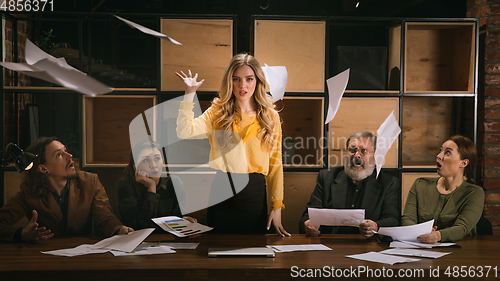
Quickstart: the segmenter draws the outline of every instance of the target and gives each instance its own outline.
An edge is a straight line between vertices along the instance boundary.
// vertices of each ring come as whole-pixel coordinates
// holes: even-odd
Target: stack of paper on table
[[[82,245],[72,248],[57,250],[42,252],[40,253],[60,256],[71,257],[80,255],[105,253],[111,250],[105,249],[93,248],[93,245],[89,244],[82,244]]]
[[[152,245],[146,244],[143,242],[132,251],[131,252],[115,251],[109,251],[115,256],[122,256],[143,255],[162,254],[171,253],[175,253],[175,251],[171,249],[171,248],[167,246],[157,245]]]
[[[304,251],[319,251],[332,250],[332,249],[324,245],[320,244],[306,244],[302,245],[269,245],[266,247],[273,249],[274,252],[285,252]]]
[[[106,239],[104,239],[97,243],[92,246],[95,248],[97,248],[121,251],[126,252],[130,252],[134,250],[141,242],[155,230],[154,228],[149,228],[145,229],[139,230],[126,234],[120,235],[116,235]]]
[[[164,230],[179,237],[186,237],[195,234],[206,232],[212,230],[213,228],[197,223],[193,223],[176,216],[166,216],[168,217],[153,218],[152,220],[159,226]]]
[[[112,250],[120,252],[131,252],[148,236],[154,231],[154,228],[148,228],[146,229],[138,230],[127,234],[115,235],[109,238],[104,239],[93,245],[88,244],[84,244],[74,248],[43,252],[41,253],[69,257],[73,256],[89,254],[100,253],[104,253]]]
[[[196,249],[199,244],[200,243],[188,243],[168,242],[157,242],[159,243],[153,242],[142,242],[140,246],[148,247],[159,246],[167,246],[171,248],[172,249]]]
[[[378,253],[396,255],[399,255],[416,257],[433,258],[439,258],[446,255],[450,254],[450,252],[445,253],[433,251],[424,250],[406,249],[395,248],[393,249],[389,249]]]
[[[370,261],[374,262],[390,264],[409,262],[419,261],[420,259],[409,258],[399,257],[400,256],[407,256],[423,258],[439,258],[444,256],[450,254],[450,252],[445,253],[433,251],[423,250],[407,249],[393,248],[395,249],[390,249],[379,252],[371,252],[355,255],[347,255],[346,257],[362,260]]]
[[[442,247],[456,245],[455,243],[446,243],[426,244],[418,242],[417,237],[421,235],[431,233],[434,220],[432,220],[427,222],[415,225],[408,226],[388,227],[380,227],[377,233],[384,235],[390,236],[395,240],[399,240],[391,243],[391,247],[401,247],[399,248],[386,250],[381,252],[371,252],[357,255],[345,256],[352,258],[382,263],[392,264],[396,263],[418,261],[419,259],[406,258],[394,256],[391,255],[400,255],[416,257],[435,258],[441,257],[451,253],[446,253],[409,249],[410,248],[430,248],[438,246]],[[405,249],[399,249],[401,248],[407,248]]]
[[[361,254],[353,255],[349,255],[345,257],[356,259],[369,261],[388,264],[392,265],[396,263],[413,262],[418,261],[421,259],[407,258],[396,256],[388,255],[376,252],[370,252]]]
[[[389,247],[394,248],[421,248],[428,249],[442,247],[461,247],[455,243],[443,243],[427,244],[419,242],[399,241],[394,241],[390,243]]]

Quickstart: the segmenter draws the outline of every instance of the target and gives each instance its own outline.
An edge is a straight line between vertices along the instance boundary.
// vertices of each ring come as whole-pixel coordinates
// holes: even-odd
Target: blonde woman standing
[[[211,146],[209,166],[217,170],[211,189],[211,196],[221,189],[221,182],[227,182],[227,177],[235,183],[243,176],[248,177],[248,184],[234,196],[218,204],[208,207],[207,218],[208,225],[214,227],[215,233],[264,233],[273,225],[279,235],[290,236],[283,227],[281,221],[281,211],[283,207],[283,171],[281,151],[281,125],[279,115],[275,110],[271,99],[265,91],[266,83],[265,77],[260,65],[254,57],[248,54],[240,54],[233,57],[226,67],[218,97],[213,100],[211,106],[200,116],[194,119],[193,100],[196,91],[205,80],[197,81],[198,75],[192,76],[191,71],[175,73],[184,81],[186,89],[177,120],[177,136],[182,139],[194,139],[209,138]],[[267,217],[266,181],[268,195],[272,204],[271,213]]]

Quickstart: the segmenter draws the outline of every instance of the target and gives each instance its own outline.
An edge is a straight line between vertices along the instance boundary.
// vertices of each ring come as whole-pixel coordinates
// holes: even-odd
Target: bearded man
[[[377,178],[374,155],[376,144],[376,138],[371,132],[361,131],[350,136],[346,142],[347,152],[344,166],[321,170],[318,175],[315,188],[308,203],[299,224],[300,232],[313,236],[317,236],[321,233],[330,234],[361,234],[366,237],[370,237],[381,227],[399,226],[401,214],[400,199],[400,184],[398,179],[381,171]],[[333,209],[365,209],[365,220],[358,227],[346,226],[326,226],[312,225],[309,219],[308,208]]]
[[[134,230],[122,224],[113,213],[106,193],[96,174],[77,171],[71,155],[63,144],[55,138],[41,137],[25,150],[39,156],[34,160],[32,169],[24,173],[24,177],[20,187],[20,191],[5,204],[0,210],[0,240],[9,241],[29,242],[49,239],[55,235],[75,235],[90,234],[94,229],[102,235],[109,236],[116,234],[126,234]],[[22,228],[14,225],[26,215],[30,221],[26,227]]]

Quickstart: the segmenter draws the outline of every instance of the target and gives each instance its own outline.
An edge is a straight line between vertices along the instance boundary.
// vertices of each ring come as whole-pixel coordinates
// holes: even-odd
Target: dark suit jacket
[[[84,172],[79,172],[79,178],[70,181],[69,197],[67,219],[67,226],[64,228],[63,216],[62,212],[54,197],[50,194],[45,198],[40,198],[30,193],[25,185],[21,183],[21,190],[0,209],[0,240],[9,241],[13,241],[15,233],[19,227],[12,226],[25,216],[31,219],[32,215],[32,210],[36,210],[38,214],[38,223],[40,227],[45,227],[50,230],[56,235],[61,235],[65,234],[70,235],[92,233],[92,219],[95,225],[96,230],[109,237],[123,225],[116,217],[113,213],[106,193],[96,174]]]
[[[400,184],[397,179],[381,171],[376,179],[376,169],[365,181],[365,188],[361,206],[365,211],[365,219],[369,219],[374,221],[381,227],[398,226],[400,223],[401,213],[400,200],[401,202],[400,189]],[[307,208],[345,209],[347,195],[348,177],[343,166],[330,169],[325,169],[320,171],[317,178],[317,183],[300,221],[299,227],[300,233],[305,233],[304,222],[309,219]],[[359,228],[337,226],[333,227],[321,226],[320,229],[321,233],[359,233]]]

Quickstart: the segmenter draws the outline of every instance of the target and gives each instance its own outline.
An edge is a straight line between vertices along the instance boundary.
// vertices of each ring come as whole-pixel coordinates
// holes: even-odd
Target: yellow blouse
[[[213,131],[213,124],[215,116],[212,106],[205,111],[201,116],[194,118],[193,108],[195,103],[181,100],[179,114],[177,121],[177,136],[181,139],[199,139],[208,138],[211,145],[211,149],[209,163],[210,167],[224,172],[243,173],[260,173],[265,176],[268,188],[268,195],[272,203],[272,210],[284,208],[283,201],[283,173],[281,143],[282,136],[280,118],[276,111],[272,110],[274,125],[273,133],[279,137],[273,139],[273,145],[271,149],[267,149],[261,145],[261,140],[256,136],[261,128],[255,114],[245,115],[243,113],[241,122],[233,122],[233,131],[238,132],[241,140],[236,144],[230,145],[225,149],[220,147],[217,137],[218,131]]]

